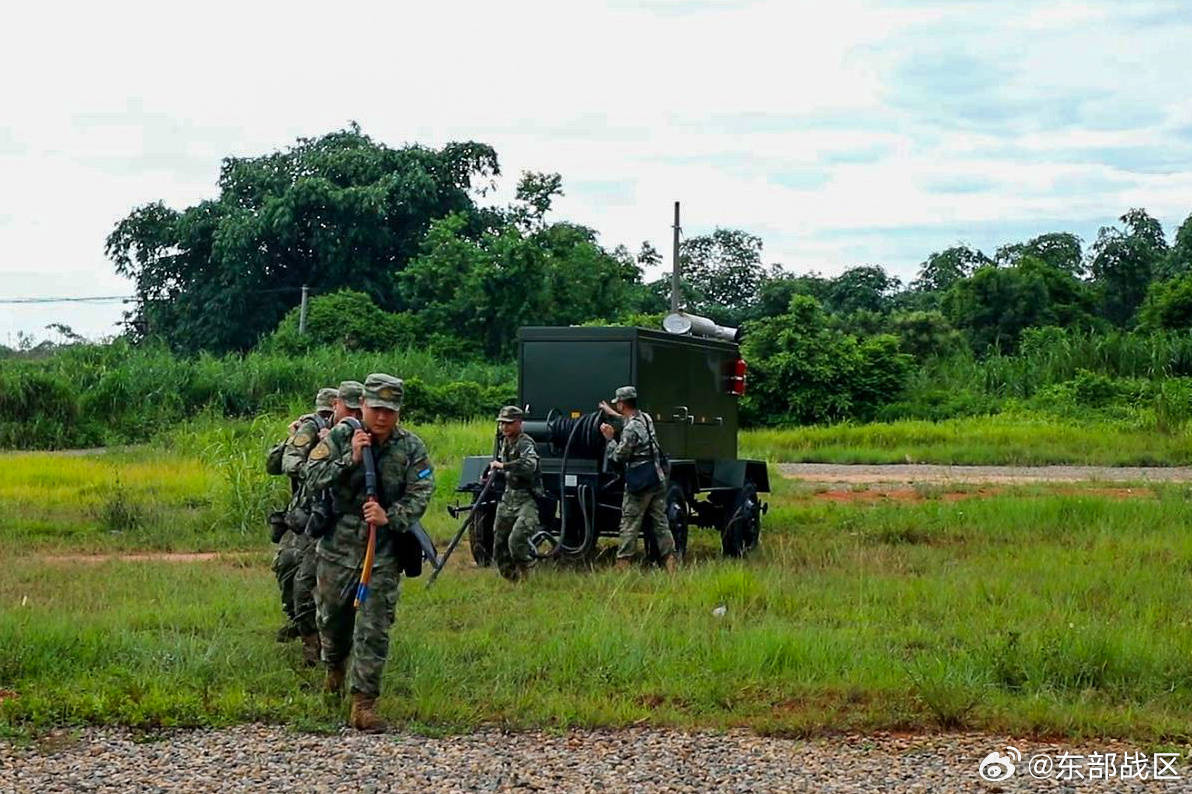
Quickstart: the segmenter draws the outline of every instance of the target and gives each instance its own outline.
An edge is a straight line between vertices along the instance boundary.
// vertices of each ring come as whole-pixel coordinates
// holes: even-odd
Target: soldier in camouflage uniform
[[[318,664],[320,657],[320,643],[316,625],[316,543],[310,536],[301,531],[297,545],[299,549],[299,563],[293,579],[293,594],[294,622],[299,630],[303,646],[303,661],[306,666],[312,667]],[[341,382],[331,403],[332,413],[330,424],[318,430],[317,437],[319,441],[329,434],[332,426],[349,417],[360,418],[360,402],[363,392],[363,384],[350,380]],[[308,488],[303,479],[299,497],[301,515],[309,516],[311,503],[318,492]],[[283,471],[289,465],[302,477],[307,459],[290,464],[287,447],[287,456],[283,457]]]
[[[504,472],[506,478],[504,491],[496,512],[494,531],[494,556],[499,571],[507,580],[516,581],[525,577],[534,560],[531,539],[540,528],[537,496],[543,493],[536,446],[533,440],[522,431],[523,411],[516,406],[505,406],[500,411],[497,419],[503,439],[497,458],[489,465],[493,470]]]
[[[311,541],[304,533],[302,473],[308,455],[319,439],[320,430],[328,427],[333,414],[333,402],[338,392],[332,388],[319,389],[316,396],[314,413],[302,416],[291,425],[291,432],[283,448],[281,470],[291,481],[291,500],[285,512],[286,530],[278,542],[278,546],[272,565],[280,590],[283,609],[288,623],[277,633],[278,642],[304,636],[304,648],[312,643],[307,637],[314,633],[313,621],[308,619],[305,623],[300,620],[305,604],[300,607],[295,601],[295,581],[304,551]]]
[[[338,515],[333,529],[317,541],[317,621],[324,661],[328,669],[325,685],[328,692],[341,693],[346,678],[353,700],[349,724],[358,730],[375,731],[386,728],[374,709],[389,648],[389,632],[399,594],[401,566],[395,537],[423,516],[434,487],[433,471],[425,444],[418,437],[397,424],[404,391],[402,381],[386,374],[372,374],[365,380],[362,407],[364,431],[354,431],[348,423],[339,423],[312,451],[307,469],[307,486],[316,489],[331,488]],[[369,521],[377,528],[377,542],[369,596],[357,612],[353,607],[354,594],[361,575],[367,543]],[[378,502],[367,501],[362,450],[371,445],[378,474]]]
[[[628,569],[636,552],[637,540],[645,520],[649,519],[660,555],[668,571],[675,571],[677,564],[673,535],[670,531],[666,511],[668,483],[661,464],[661,451],[655,436],[652,417],[637,409],[637,390],[631,386],[625,386],[617,389],[613,400],[615,411],[609,410],[606,404],[601,405],[608,413],[623,416],[624,424],[619,442],[614,442],[615,428],[603,423],[599,429],[609,442],[608,454],[613,461],[629,467],[637,464],[650,463],[657,467],[660,482],[658,486],[635,494],[626,489],[623,496],[620,529],[620,543],[617,554],[617,569]]]

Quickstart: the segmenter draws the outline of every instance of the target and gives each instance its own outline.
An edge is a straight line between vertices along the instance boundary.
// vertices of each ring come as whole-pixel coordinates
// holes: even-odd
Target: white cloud
[[[681,199],[689,232],[736,225],[764,235],[767,260],[835,272],[864,258],[907,276],[924,255],[962,238],[1068,229],[1087,235],[1131,205],[1149,207],[1170,228],[1192,209],[1192,103],[1186,91],[1189,21],[1172,2],[1041,2],[1022,10],[999,3],[779,2],[545,2],[398,4],[233,3],[219,0],[184,8],[144,2],[95,5],[27,4],[10,12],[12,36],[0,54],[0,71],[21,77],[0,84],[0,295],[107,294],[124,288],[101,253],[104,235],[132,206],[159,199],[179,208],[214,195],[220,157],[262,153],[358,120],[369,134],[391,145],[470,138],[492,143],[502,157],[505,199],[519,170],[559,171],[567,192],[558,214],[598,228],[606,245],[667,241],[672,200]],[[13,311],[0,310],[0,336],[76,315],[84,330],[97,334],[107,322],[76,307]]]

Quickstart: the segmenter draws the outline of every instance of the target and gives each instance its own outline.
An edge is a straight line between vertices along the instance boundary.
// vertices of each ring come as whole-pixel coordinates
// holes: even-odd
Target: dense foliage
[[[379,371],[398,372],[406,379],[408,419],[416,422],[490,415],[515,398],[513,366],[476,363],[446,363],[423,350],[409,349],[378,352],[347,351],[340,347],[322,347],[297,356],[263,351],[246,354],[178,356],[159,344],[134,345],[122,339],[109,345],[73,345],[46,356],[10,358],[0,368],[0,447],[31,448],[79,447],[144,440],[168,425],[205,411],[227,417],[244,417],[266,412],[294,415],[311,410],[316,389]]]
[[[549,216],[564,183],[558,174],[524,172],[508,206],[483,205],[478,201],[500,173],[495,150],[479,142],[393,149],[373,141],[354,126],[268,155],[224,160],[217,198],[177,212],[159,203],[137,208],[116,225],[106,244],[117,271],[136,280],[138,300],[125,338],[108,347],[83,344],[66,325],[54,327],[65,346],[0,352],[0,444],[23,446],[63,445],[144,437],[146,425],[208,409],[231,417],[300,403],[316,386],[381,368],[406,377],[423,401],[413,411],[462,418],[486,413],[511,389],[516,330],[523,325],[642,324],[654,327],[669,305],[669,276],[645,284],[642,274],[664,260],[648,240],[637,253],[603,247],[595,230]],[[962,244],[929,254],[906,285],[875,264],[856,265],[832,277],[765,264],[762,239],[744,230],[722,228],[682,239],[683,305],[727,325],[743,326],[752,384],[742,414],[755,425],[908,417],[937,419],[1023,407],[1051,411],[1146,410],[1157,423],[1181,416],[1192,326],[1192,216],[1177,229],[1170,244],[1159,222],[1142,209],[1130,209],[1088,245],[1070,232],[1054,232],[1003,245],[991,255]],[[304,330],[300,330],[298,296],[302,285],[312,288]]]

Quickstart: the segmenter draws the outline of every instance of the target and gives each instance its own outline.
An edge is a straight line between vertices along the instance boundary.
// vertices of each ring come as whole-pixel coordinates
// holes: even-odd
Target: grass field
[[[431,592],[422,580],[406,581],[380,710],[403,724],[430,730],[460,730],[485,722],[517,727],[615,726],[640,722],[688,727],[746,726],[766,733],[801,734],[846,730],[968,728],[1065,735],[1114,735],[1152,742],[1183,743],[1192,739],[1192,647],[1185,592],[1192,565],[1192,510],[1184,487],[1170,486],[1131,494],[1090,487],[1021,487],[981,493],[974,488],[920,488],[911,499],[828,499],[814,488],[780,480],[771,499],[762,549],[744,562],[721,561],[713,533],[694,531],[689,565],[676,578],[654,573],[544,569],[526,586],[508,586],[490,570],[473,569],[465,548]],[[7,454],[0,501],[0,723],[5,732],[38,732],[62,724],[115,723],[147,727],[277,720],[307,729],[331,729],[343,718],[343,707],[318,694],[319,673],[299,667],[297,645],[279,646],[271,638],[280,621],[265,531],[256,514],[277,497],[278,482],[259,473],[261,447],[278,421],[184,428],[162,445],[89,456]],[[444,512],[457,476],[450,461],[484,446],[490,427],[480,424],[420,428],[439,461],[439,490],[426,523],[443,540],[454,526]],[[82,560],[65,555],[140,549],[239,551],[204,562]],[[758,449],[764,437],[750,435],[743,446]]]
[[[1003,414],[933,422],[912,420],[885,423],[851,424],[744,431],[741,435],[741,455],[776,462],[873,463],[923,463],[989,465],[1028,465],[1073,464],[1117,466],[1186,465],[1192,462],[1192,432],[1184,426],[1167,432],[1106,420],[1062,421],[1054,417],[1025,414]]]

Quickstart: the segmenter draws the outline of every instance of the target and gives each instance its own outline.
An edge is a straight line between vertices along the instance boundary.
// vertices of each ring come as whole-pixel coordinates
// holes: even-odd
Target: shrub
[[[263,349],[294,354],[319,346],[340,345],[347,350],[378,351],[410,346],[419,340],[421,327],[415,315],[388,313],[379,308],[367,294],[346,289],[328,295],[315,297],[309,300],[305,334],[299,334],[300,309],[296,308],[287,313],[274,332],[264,342]]]

